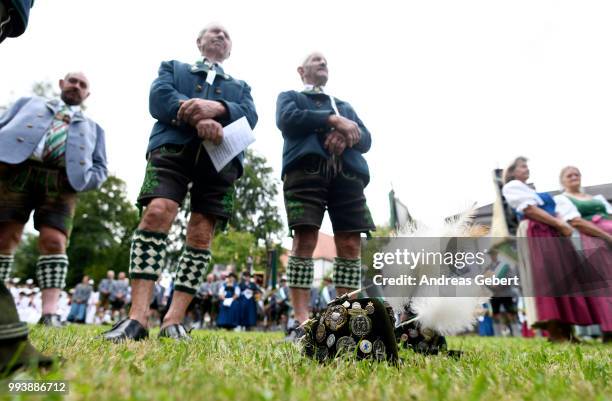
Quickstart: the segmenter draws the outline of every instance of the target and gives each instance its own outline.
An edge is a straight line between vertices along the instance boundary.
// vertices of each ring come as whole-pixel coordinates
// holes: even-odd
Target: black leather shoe
[[[180,341],[190,341],[193,339],[189,335],[189,333],[182,324],[174,324],[161,329],[158,336],[160,338],[169,338]]]
[[[119,343],[128,340],[132,340],[137,341],[148,338],[148,330],[136,320],[130,319],[125,319],[115,324],[109,331],[102,333],[102,338],[115,343]]]
[[[49,327],[63,327],[63,324],[59,315],[57,314],[43,314],[38,322],[39,325],[43,325]]]

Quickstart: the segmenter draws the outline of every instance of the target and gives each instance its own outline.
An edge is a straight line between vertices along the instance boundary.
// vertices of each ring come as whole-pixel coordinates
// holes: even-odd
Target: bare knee
[[[66,244],[67,240],[66,235],[62,232],[56,229],[49,227],[41,227],[40,231],[39,244],[39,249],[42,255],[47,255],[62,254],[66,252]]]
[[[214,216],[208,215],[202,215],[204,214],[193,212],[187,225],[187,244],[195,248],[202,249],[206,249],[210,248],[214,231],[216,220]]]
[[[5,223],[0,223],[0,254],[12,254],[15,250],[19,244],[22,235],[23,229],[23,224],[12,222]]]
[[[151,201],[146,208],[141,221],[139,228],[143,230],[158,232],[168,232],[178,211],[178,204],[172,200],[160,198],[156,198]]]
[[[336,233],[334,237],[336,247],[338,256],[345,258],[349,258],[354,259],[360,257],[361,245],[360,233]]]
[[[306,228],[301,228],[295,229],[295,233],[293,241],[292,252],[293,256],[304,257],[312,257],[312,255],[316,246],[318,238],[318,229],[315,227],[310,227]]]

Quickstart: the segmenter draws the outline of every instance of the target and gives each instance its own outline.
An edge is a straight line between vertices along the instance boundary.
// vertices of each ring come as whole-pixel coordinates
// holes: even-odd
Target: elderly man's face
[[[205,33],[201,37],[197,39],[197,46],[203,56],[214,61],[223,61],[229,57],[232,46],[232,42],[226,29],[218,25],[212,25],[206,29]]]
[[[81,73],[69,73],[66,78],[60,80],[59,84],[61,92],[61,99],[68,105],[80,105],[89,95],[89,83],[86,77]]]
[[[319,86],[323,86],[327,83],[328,77],[328,72],[327,61],[323,55],[319,53],[312,53],[307,59],[302,66],[298,67],[298,72],[301,78],[304,83]]]

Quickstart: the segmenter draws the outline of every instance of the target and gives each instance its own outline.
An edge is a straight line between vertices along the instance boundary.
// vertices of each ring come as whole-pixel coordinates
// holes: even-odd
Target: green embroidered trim
[[[286,204],[287,214],[289,219],[292,220],[300,218],[304,215],[304,209],[303,204],[299,201],[292,200],[288,200]]]
[[[10,180],[9,188],[11,192],[24,192],[26,186],[31,173],[31,168],[26,168],[28,169],[23,169],[18,172],[16,177],[11,181]]]
[[[224,196],[222,200],[223,209],[225,213],[231,214],[233,210],[234,202],[234,190],[232,189],[227,192]]]
[[[160,148],[160,154],[164,155],[165,154],[175,154],[180,153],[183,147],[182,145],[165,145]]]
[[[143,184],[141,188],[140,195],[144,194],[151,193],[159,186],[159,183],[157,173],[154,169],[150,161],[149,161],[147,165]]]

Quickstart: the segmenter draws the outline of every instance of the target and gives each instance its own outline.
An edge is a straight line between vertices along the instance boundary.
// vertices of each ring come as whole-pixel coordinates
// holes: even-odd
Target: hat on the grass
[[[409,320],[403,324],[402,324],[395,329],[395,335],[399,345],[404,348],[413,350],[413,351],[427,355],[436,355],[447,352],[447,343],[445,337],[436,332],[432,329],[428,328],[421,328],[417,322]]]
[[[379,361],[385,360],[396,362],[398,358],[398,354],[392,321],[386,306],[379,299],[373,298],[350,299],[345,296],[332,300],[323,311],[304,323],[301,327],[303,331],[299,341],[303,353],[322,362],[336,357],[353,356],[359,359],[371,359]]]
[[[439,355],[437,354],[459,357],[462,351],[452,350],[448,350],[445,336],[432,328],[422,326],[417,318],[417,314],[410,309],[410,305],[406,305],[404,312],[406,320],[398,325],[395,329],[395,336],[399,346],[404,348],[413,350],[414,352],[426,355]]]

